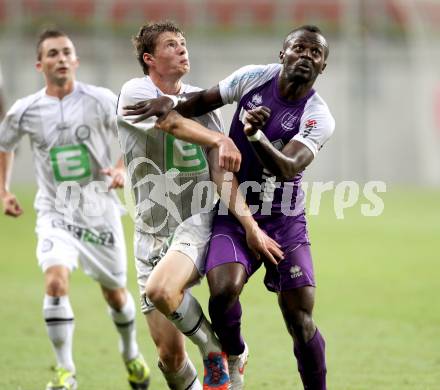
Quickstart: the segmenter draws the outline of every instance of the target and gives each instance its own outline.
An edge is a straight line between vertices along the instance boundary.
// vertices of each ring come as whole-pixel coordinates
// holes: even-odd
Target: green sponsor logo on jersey
[[[197,145],[188,143],[184,141],[180,140],[169,134],[166,135],[166,169],[175,168],[181,172],[194,172],[203,171],[207,166],[206,158],[201,147]]]
[[[71,145],[54,147],[50,151],[50,159],[56,181],[61,182],[69,180],[79,180],[90,176],[91,172],[89,154],[87,147],[83,144],[78,145]]]

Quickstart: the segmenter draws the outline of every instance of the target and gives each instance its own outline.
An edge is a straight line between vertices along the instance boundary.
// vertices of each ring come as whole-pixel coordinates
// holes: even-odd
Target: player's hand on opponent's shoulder
[[[114,189],[123,188],[125,183],[125,168],[111,167],[107,168],[101,169],[101,173],[110,177],[112,180],[108,188],[110,189]]]
[[[160,97],[139,102],[136,104],[123,107],[124,112],[123,115],[126,116],[139,116],[132,123],[138,123],[144,120],[153,116],[161,117],[168,114],[173,108],[174,104],[173,100],[168,97],[164,96],[160,96]]]
[[[266,123],[270,116],[271,112],[270,108],[263,106],[259,106],[254,109],[248,110],[246,113],[244,120],[245,125],[244,126],[244,131],[246,136],[250,136],[254,135],[257,131],[262,129]]]
[[[256,258],[258,260],[262,261],[265,259],[276,265],[284,259],[284,255],[280,245],[274,240],[270,237],[255,223],[252,227],[246,230],[246,238],[247,244],[249,248]]]
[[[3,209],[4,214],[10,216],[15,217],[19,217],[23,212],[23,210],[20,205],[14,194],[9,192],[6,192],[1,195],[1,198]]]

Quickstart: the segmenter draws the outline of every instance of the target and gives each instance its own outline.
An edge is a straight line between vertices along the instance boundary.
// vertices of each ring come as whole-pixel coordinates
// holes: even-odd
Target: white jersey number
[[[271,175],[270,171],[264,168],[262,174],[262,181],[263,179],[262,187],[262,191],[260,194],[260,200],[263,202],[272,202],[275,194],[275,190],[280,187],[280,183],[276,181],[276,176]],[[281,151],[284,145],[281,139],[272,142],[272,144],[277,150]]]
[[[274,198],[275,190],[279,187],[279,183],[276,182],[276,176],[272,176],[272,175],[267,169],[263,169],[262,178],[264,180],[262,184],[262,191],[260,194],[260,201],[265,202],[272,202]]]

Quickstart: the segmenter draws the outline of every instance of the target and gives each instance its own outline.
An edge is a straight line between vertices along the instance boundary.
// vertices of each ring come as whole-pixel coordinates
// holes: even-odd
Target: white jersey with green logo
[[[19,100],[13,105],[0,125],[0,151],[12,151],[25,134],[30,138],[38,187],[38,191],[35,201],[35,209],[40,212],[59,212],[65,199],[59,199],[67,196],[80,196],[76,209],[87,206],[87,197],[99,202],[102,206],[119,204],[114,191],[104,191],[110,179],[101,174],[99,170],[112,166],[109,138],[117,133],[116,124],[116,108],[117,96],[107,89],[76,82],[73,92],[61,99],[46,94],[45,89]],[[74,211],[73,222],[87,223],[87,210],[82,209],[82,213]],[[91,225],[104,223],[98,220],[96,210],[89,204],[89,208],[94,219],[90,218]],[[93,191],[84,197],[84,190],[86,186]],[[103,185],[92,188],[95,181]]]
[[[127,167],[134,194],[136,206],[136,227],[137,231],[164,236],[171,236],[179,224],[191,216],[210,209],[214,200],[215,191],[209,186],[210,180],[209,169],[204,148],[197,145],[180,140],[154,127],[156,117],[150,118],[134,125],[133,121],[135,117],[123,117],[123,107],[140,101],[164,95],[154,84],[149,76],[129,80],[122,88],[118,105],[118,117],[119,139]],[[223,132],[224,128],[219,110],[193,119],[212,130]],[[183,84],[180,93],[188,93],[201,90],[199,88]]]

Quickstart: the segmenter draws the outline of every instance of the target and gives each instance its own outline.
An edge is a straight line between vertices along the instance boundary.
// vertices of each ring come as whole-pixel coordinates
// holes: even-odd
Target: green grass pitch
[[[347,211],[343,220],[336,219],[330,194],[325,194],[319,215],[308,218],[318,285],[315,312],[315,319],[327,341],[328,389],[345,390],[440,389],[440,192],[436,190],[414,190],[390,189],[384,196],[385,211],[380,217],[362,217],[359,204]],[[51,376],[50,367],[54,361],[42,318],[43,279],[35,258],[34,213],[32,207],[33,191],[22,188],[16,192],[26,212],[17,220],[0,216],[0,300],[0,390],[42,390]],[[243,328],[251,353],[246,373],[247,390],[269,389],[282,390],[302,388],[293,358],[291,342],[286,332],[273,294],[266,291],[262,283],[263,274],[259,271],[247,285],[242,297],[244,311]],[[80,390],[128,390],[123,366],[117,350],[117,335],[109,318],[97,285],[78,271],[72,275],[71,297],[76,319],[74,350]],[[138,315],[138,337],[142,351],[152,369],[151,390],[167,389],[156,366],[156,355],[142,316]],[[137,296],[134,265],[132,259],[132,221],[126,217],[125,222],[129,256],[129,289]],[[204,283],[192,290],[206,307],[207,289]],[[188,350],[202,374],[201,362],[195,348],[188,342]]]

